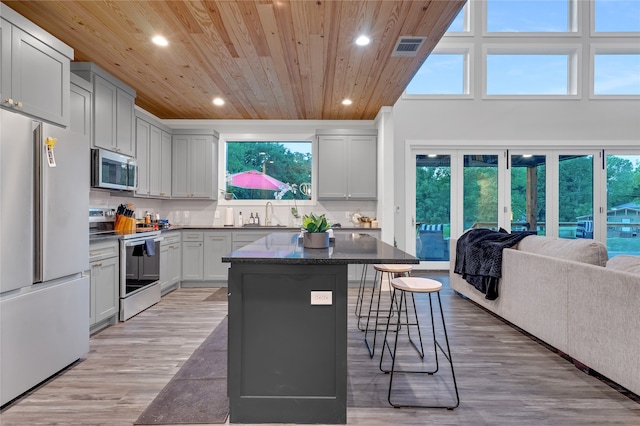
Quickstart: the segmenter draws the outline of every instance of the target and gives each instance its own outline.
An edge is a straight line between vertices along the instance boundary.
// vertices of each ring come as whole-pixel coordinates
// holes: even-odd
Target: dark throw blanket
[[[469,283],[484,294],[486,299],[495,300],[498,296],[498,284],[501,276],[502,250],[515,245],[524,237],[535,234],[535,232],[523,232],[512,234],[480,228],[471,230],[462,235],[456,245],[456,258],[454,272],[461,275]]]

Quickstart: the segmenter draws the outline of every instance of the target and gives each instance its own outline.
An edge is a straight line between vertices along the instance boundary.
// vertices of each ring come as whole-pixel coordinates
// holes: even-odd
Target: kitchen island
[[[327,249],[306,249],[299,240],[300,232],[292,233],[273,233],[237,250],[222,258],[223,262],[232,263],[229,270],[228,391],[230,407],[230,423],[346,423],[347,389],[347,268],[349,264],[395,263],[406,264],[418,264],[418,259],[366,234],[338,234]]]

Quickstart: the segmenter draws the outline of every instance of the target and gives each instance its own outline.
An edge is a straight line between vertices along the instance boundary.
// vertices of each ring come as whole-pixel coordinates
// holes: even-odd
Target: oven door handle
[[[133,241],[126,241],[124,244],[125,247],[131,247],[145,244],[146,239],[137,239]],[[158,237],[154,237],[153,240],[155,242],[160,242],[164,240],[164,237],[160,236]]]

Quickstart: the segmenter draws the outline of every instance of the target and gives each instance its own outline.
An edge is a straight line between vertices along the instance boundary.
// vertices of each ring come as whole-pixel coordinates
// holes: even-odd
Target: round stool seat
[[[402,264],[377,264],[373,265],[375,269],[382,272],[395,273],[404,273],[412,271],[412,265]]]
[[[426,293],[439,292],[443,284],[436,280],[427,278],[417,277],[400,277],[392,280],[391,284],[393,288],[404,291],[418,293]]]

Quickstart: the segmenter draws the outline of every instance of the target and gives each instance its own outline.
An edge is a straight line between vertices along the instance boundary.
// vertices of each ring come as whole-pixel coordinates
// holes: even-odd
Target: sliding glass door
[[[611,154],[606,156],[607,203],[606,214],[606,244],[610,258],[620,254],[640,255],[640,155]]]
[[[582,154],[568,155],[558,156],[558,214],[559,237],[564,238],[579,238],[594,239],[594,156],[590,154]]]
[[[511,179],[510,200],[511,205],[510,216],[511,231],[535,231],[539,235],[546,235],[546,217],[547,207],[546,199],[547,159],[546,155],[536,155],[528,153],[511,153],[509,166]]]
[[[446,154],[433,154],[415,154],[415,208],[416,256],[422,261],[449,261],[449,246],[451,215],[451,156]]]
[[[496,230],[500,227],[498,210],[499,200],[499,170],[498,166],[499,155],[471,154],[464,154],[463,159],[463,229],[476,228],[487,228]]]

